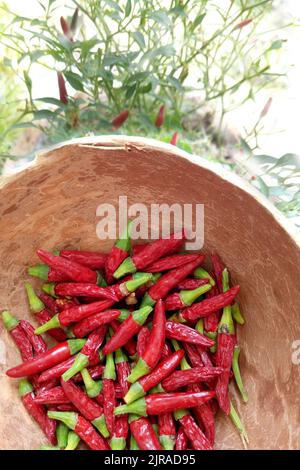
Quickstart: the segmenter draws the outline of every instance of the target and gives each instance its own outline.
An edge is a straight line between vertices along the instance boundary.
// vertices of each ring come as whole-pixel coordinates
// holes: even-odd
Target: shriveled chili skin
[[[170,356],[172,353],[172,349],[170,345],[166,342],[165,343],[162,351],[161,360],[163,360]]]
[[[59,269],[55,269],[51,267],[49,267],[49,269],[47,279],[50,282],[62,282],[69,281],[71,280],[69,276],[64,272],[60,271]]]
[[[149,367],[151,369],[153,369],[161,358],[163,348],[165,343],[166,331],[166,324],[165,309],[164,302],[160,299],[155,305],[152,328],[148,344],[146,348],[141,357]]]
[[[162,381],[162,386],[166,392],[174,391],[180,388],[200,382],[204,382],[208,379],[219,376],[223,371],[223,369],[219,367],[209,368],[203,366],[201,367],[193,368],[185,370],[178,371],[174,371],[171,375]]]
[[[35,402],[36,403],[41,405],[45,404],[68,404],[70,401],[68,397],[66,395],[62,387],[60,386],[56,386],[49,390],[47,390],[41,393],[38,393],[34,400]]]
[[[170,238],[160,239],[146,245],[143,250],[133,255],[132,260],[137,270],[141,270],[160,258],[172,252],[179,250],[182,245],[184,241],[185,237],[184,231],[180,232],[181,233],[172,234]]]
[[[38,296],[48,310],[53,314],[57,314],[61,311],[58,304],[56,302],[54,298],[47,294],[42,292]]]
[[[209,279],[198,279],[188,278],[182,281],[183,282],[178,283],[177,288],[180,290],[192,290],[209,283]],[[211,290],[207,292],[210,293],[212,289]]]
[[[223,292],[222,274],[225,267],[225,266],[222,261],[218,254],[217,255],[216,253],[211,255],[211,259],[213,266],[214,272],[214,276],[216,280],[217,285],[219,292]]]
[[[78,322],[83,319],[88,317],[94,314],[105,310],[111,307],[115,303],[111,300],[100,300],[102,301],[95,302],[88,304],[72,307],[63,311],[59,315],[59,321],[61,325],[66,326],[70,325],[72,323]]]
[[[211,391],[206,391],[202,392],[195,392],[191,393],[187,392],[167,393],[160,393],[149,395],[145,397],[146,407],[146,411],[148,415],[164,413],[173,411],[177,409],[188,408],[198,406],[208,401],[215,396],[215,392]]]
[[[204,432],[212,447],[214,445],[215,437],[215,425],[214,414],[210,403],[205,403],[197,407],[193,408],[193,413],[198,424],[203,426]],[[195,384],[188,387],[187,388],[188,391],[198,392],[206,390],[202,384]]]
[[[102,325],[90,334],[86,342],[81,351],[81,355],[82,354],[86,355],[89,359],[89,360],[94,358],[96,353],[97,354],[98,354],[98,350],[102,344],[105,337],[106,331],[107,330],[105,325]]]
[[[212,447],[209,441],[205,435],[197,425],[193,417],[188,413],[179,420],[183,428],[186,435],[190,441],[194,450],[212,450]]]
[[[86,443],[91,450],[109,450],[109,447],[106,441],[94,428],[84,417],[78,415],[77,422],[74,430],[76,434],[78,434],[81,439]]]
[[[69,403],[67,404],[61,404],[53,405],[50,407],[48,407],[49,410],[58,411],[77,411],[77,409],[73,404]]]
[[[66,283],[60,283],[55,286],[55,291],[56,295],[62,296],[66,296],[79,297],[86,296],[91,298],[102,299],[106,299],[113,300],[115,303],[117,300],[115,294],[110,290],[104,287],[100,287],[95,284],[91,283],[86,283],[80,282],[74,283],[70,283],[64,282]]]
[[[216,357],[216,364],[224,369],[224,371],[218,378],[216,386],[216,395],[220,408],[228,415],[230,411],[230,403],[228,389],[231,368],[234,349],[236,342],[235,336],[230,334],[218,332],[218,345]]]
[[[9,332],[13,339],[20,352],[22,360],[26,362],[32,359],[33,357],[33,350],[32,345],[22,327],[21,327],[19,323],[16,327],[9,331]]]
[[[37,422],[44,433],[51,443],[52,445],[56,445],[57,441],[56,436],[56,421],[48,417],[45,409],[42,405],[38,405],[35,401],[35,397],[32,391],[21,398],[24,405],[30,416]]]
[[[122,397],[125,396],[129,389],[129,384],[127,380],[127,378],[130,374],[131,371],[130,366],[128,361],[124,361],[115,364],[118,382],[122,392]]]
[[[160,436],[164,435],[171,436],[175,439],[176,435],[176,427],[174,418],[172,413],[168,412],[170,413],[165,413],[158,415],[158,431]]]
[[[168,357],[159,363],[153,371],[149,374],[139,379],[139,382],[145,392],[146,392],[155,386],[159,383],[173,371],[179,365],[181,361],[184,356],[184,350],[178,350]]]
[[[47,331],[47,333],[54,339],[59,342],[64,342],[67,338],[66,333],[60,328],[54,328]],[[52,315],[45,309],[44,309],[39,312],[35,314],[36,319],[37,319],[39,324],[42,325],[49,321],[52,317]]]
[[[116,246],[113,246],[108,256],[107,257],[105,265],[105,274],[106,280],[108,284],[112,284],[114,280],[113,274],[120,265],[128,256],[128,252]]]
[[[204,318],[204,327],[205,331],[210,332],[216,332],[218,328],[219,321],[221,317],[222,311],[220,310],[221,311],[216,311],[205,317]],[[219,290],[218,290],[217,286],[213,286],[210,291],[209,291],[205,294],[205,298],[208,299],[213,297],[219,294]]]
[[[41,336],[39,335],[35,335],[34,330],[34,328],[28,321],[24,320],[20,320],[20,325],[23,330],[27,335],[32,345],[35,354],[40,354],[45,352],[48,348],[45,342]]]
[[[82,338],[86,336],[86,335],[100,326],[109,323],[114,320],[118,318],[120,314],[120,310],[116,309],[111,309],[94,314],[80,321],[74,326],[72,331],[77,338]]]
[[[81,388],[73,383],[72,380],[65,381],[61,378],[61,386],[66,396],[69,400],[88,421],[92,421],[102,415],[103,411],[100,405],[89,397],[87,395]]]
[[[136,352],[136,348],[137,346],[136,342],[133,338],[129,338],[131,339],[127,340],[126,344],[124,344],[124,348],[128,354],[130,356],[134,356]],[[120,323],[116,320],[115,320],[111,322],[111,326],[114,332],[115,332],[119,329]]]
[[[180,426],[178,431],[177,433],[175,445],[175,450],[187,450],[188,444],[188,440],[186,435],[182,426]]]
[[[60,250],[60,256],[76,262],[93,270],[101,269],[104,268],[107,257],[107,255],[102,253],[86,251],[74,250]]]
[[[82,265],[78,263],[62,257],[53,255],[53,254],[40,249],[38,249],[37,254],[42,261],[52,268],[56,269],[67,275],[69,279],[75,282],[79,282],[96,284],[97,280],[97,273],[93,271],[89,268]]]
[[[149,243],[144,243],[142,244],[138,244],[133,246],[132,249],[132,256],[134,256],[141,252],[148,244]]]
[[[166,337],[168,338],[175,339],[180,341],[199,345],[203,347],[210,347],[214,345],[214,341],[204,335],[189,327],[185,325],[176,322],[170,321],[166,321]]]
[[[138,445],[141,450],[162,450],[162,448],[151,424],[147,418],[143,417],[135,420],[130,423],[130,430]]]
[[[106,425],[108,430],[111,435],[114,433],[115,425],[115,419],[114,410],[116,406],[116,397],[114,384],[113,380],[109,379],[103,378],[102,382],[103,386],[103,408],[105,419]]]
[[[139,332],[142,326],[133,319],[131,314],[124,322],[119,325],[115,333],[109,340],[106,344],[103,349],[103,354],[107,354],[115,351],[126,344],[129,340]]]
[[[238,285],[225,292],[209,299],[205,299],[202,301],[184,309],[180,314],[182,318],[188,321],[195,321],[200,318],[207,316],[212,313],[219,310],[224,307],[231,304],[234,300],[240,289],[240,285]]]
[[[177,268],[184,265],[197,259],[198,255],[196,254],[176,254],[174,255],[159,259],[159,260],[153,263],[145,269],[145,272],[154,273],[158,273],[163,271],[172,269]]]
[[[163,299],[170,291],[176,287],[178,283],[182,281],[190,274],[194,271],[196,267],[204,261],[205,255],[198,255],[194,261],[188,263],[183,266],[174,269],[170,271],[165,274],[149,289],[148,294],[153,300]]]
[[[124,414],[126,415],[121,415],[116,417],[116,423],[114,432],[114,436],[118,438],[122,438],[126,439],[128,435],[129,428],[128,419],[128,415]]]

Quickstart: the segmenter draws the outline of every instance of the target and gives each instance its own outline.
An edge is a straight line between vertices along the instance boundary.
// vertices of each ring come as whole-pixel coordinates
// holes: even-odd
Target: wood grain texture
[[[300,365],[294,365],[291,360],[293,340],[300,340],[300,295],[299,291],[300,265],[299,245],[283,226],[283,218],[257,193],[243,184],[237,177],[225,173],[198,157],[189,157],[183,152],[171,146],[144,139],[107,136],[63,145],[42,155],[34,165],[3,183],[0,193],[0,265],[1,269],[0,288],[0,309],[9,309],[17,316],[33,320],[27,307],[23,284],[27,280],[26,267],[38,261],[34,252],[39,247],[51,250],[55,248],[75,248],[107,251],[113,242],[98,240],[96,233],[96,207],[103,202],[117,205],[119,195],[128,195],[128,203],[201,203],[205,205],[205,251],[218,251],[231,271],[233,280],[241,285],[240,301],[247,323],[238,332],[243,351],[241,355],[242,369],[249,395],[249,405],[236,404],[248,429],[251,449],[295,449],[300,447],[300,400],[299,391]],[[20,361],[10,337],[0,325],[0,448],[5,449],[35,449],[45,440],[38,428],[27,415],[17,394],[17,384],[6,377],[4,371]],[[217,428],[217,448],[241,448],[239,437],[228,419],[219,416]]]

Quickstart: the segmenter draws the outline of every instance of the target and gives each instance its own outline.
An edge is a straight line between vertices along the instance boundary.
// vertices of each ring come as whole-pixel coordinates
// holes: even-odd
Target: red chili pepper
[[[56,285],[49,283],[42,286],[43,290],[49,294],[55,296],[86,297],[100,299],[106,299],[113,300],[115,303],[117,300],[114,292],[104,287],[100,287],[94,284],[85,283],[81,283],[59,283]]]
[[[187,412],[182,412],[179,421],[183,428],[184,432],[188,438],[192,445],[192,448],[196,450],[212,450],[212,447],[209,441],[205,435],[197,425],[193,417]]]
[[[134,256],[140,253],[148,244],[149,243],[144,243],[142,244],[138,244],[133,246],[132,249],[132,255]]]
[[[176,437],[176,430],[175,421],[172,413],[165,413],[158,416],[158,427],[159,439],[162,446],[164,450],[173,450],[175,445]]]
[[[59,313],[61,310],[60,311],[59,306],[56,302],[56,299],[47,294],[43,292],[38,296],[43,303],[46,308],[52,313],[51,317],[55,314]],[[26,283],[25,286],[26,288]]]
[[[102,365],[94,365],[89,367],[88,366],[87,370],[89,374],[92,379],[97,379],[102,377],[103,369],[104,371],[104,366]],[[82,382],[83,379],[81,373],[78,373],[72,378],[73,382],[77,383],[78,382]],[[98,361],[100,360],[98,359],[97,359]]]
[[[63,16],[61,16],[60,19],[60,24],[65,37],[71,42],[75,41],[74,40],[73,33],[69,25]]]
[[[56,437],[56,422],[48,417],[46,411],[44,407],[35,403],[35,398],[31,384],[25,379],[22,379],[19,384],[19,394],[26,409],[32,418],[37,422],[44,433],[51,443],[52,445],[56,445],[57,442]]]
[[[72,355],[76,354],[83,346],[86,340],[80,339],[74,340],[69,340],[59,344],[51,348],[45,352],[26,362],[8,370],[6,374],[10,377],[16,378],[29,376],[34,375],[43,371],[67,359]]]
[[[159,110],[155,121],[155,125],[158,129],[159,128],[163,125],[164,121],[165,111],[165,107],[166,106],[162,105]]]
[[[199,254],[176,254],[160,259],[153,263],[144,270],[146,272],[153,273],[157,273],[168,270],[172,269],[177,268],[195,260],[198,259]]]
[[[28,321],[24,320],[20,320],[20,325],[25,333],[26,333],[32,345],[35,354],[38,355],[44,353],[48,349],[46,344],[42,337],[37,335],[35,335],[34,330],[35,332],[34,328]]]
[[[129,356],[132,357],[134,357],[136,353],[136,349],[137,345],[135,340],[132,338],[131,338],[124,344],[124,348]],[[116,333],[118,330],[120,326],[120,323],[116,320],[115,320],[111,322],[111,326],[114,332]]]
[[[193,272],[196,267],[204,261],[204,255],[198,255],[196,259],[178,268],[171,270],[159,278],[159,280],[150,288],[148,292],[145,296],[142,302],[142,306],[147,305],[153,305],[158,299],[162,299],[184,279]]]
[[[211,407],[211,403],[205,403],[197,407],[193,408],[193,412],[196,420],[199,426],[203,426],[205,434],[212,447],[214,445],[215,435],[215,431],[214,414]],[[193,384],[187,388],[187,391],[196,392],[200,392],[206,390],[202,384]]]
[[[178,293],[174,293],[167,297],[165,301],[166,310],[175,310],[182,309],[193,304],[200,296],[211,289],[211,285],[208,283],[192,290],[183,290]]]
[[[200,405],[208,401],[215,396],[215,391],[205,391],[203,392],[192,392],[162,393],[152,394],[139,399],[132,403],[120,406],[115,409],[115,415],[127,413],[131,413],[144,416],[151,415],[156,415],[162,413],[170,412],[184,408],[192,408]]]
[[[33,350],[32,345],[28,337],[22,328],[18,319],[15,317],[8,311],[4,311],[1,313],[4,326],[8,332],[9,332],[20,352],[22,360],[25,362],[33,359]]]
[[[185,239],[185,235],[184,231],[180,231],[182,232],[172,234],[169,238],[162,238],[155,241],[146,245],[143,250],[129,258],[126,258],[115,272],[114,277],[118,279],[125,275],[129,273],[133,273],[137,271],[141,271],[148,266],[153,263],[160,258],[176,251],[181,247]]]
[[[54,379],[58,378],[71,367],[75,360],[74,355],[68,359],[41,373],[38,378],[38,382],[41,383],[47,382]],[[98,368],[100,368],[100,372],[98,377],[102,375],[103,367],[98,365],[100,361],[99,356],[94,360],[95,364],[88,369],[94,371],[93,374],[98,374]],[[73,379],[77,381],[82,381],[81,375],[76,374]],[[95,378],[95,375],[92,376]]]
[[[241,29],[249,24],[254,20],[251,19],[246,19],[242,21],[235,26],[234,29]]]
[[[118,383],[121,389],[122,394],[122,398],[126,395],[129,389],[129,384],[127,380],[129,375],[131,371],[130,366],[128,360],[126,356],[123,352],[122,349],[118,349],[115,353],[115,364]]]
[[[178,137],[178,132],[175,132],[172,137],[170,141],[170,144],[175,146],[177,145]]]
[[[125,345],[134,335],[138,333],[149,315],[153,309],[150,307],[145,307],[140,309],[133,312],[119,327],[115,334],[110,338],[106,344],[103,349],[103,354],[108,354],[115,351]]]
[[[117,129],[122,126],[124,122],[128,119],[129,115],[129,110],[125,109],[116,116],[112,121],[112,123],[111,123],[114,128]]]
[[[221,293],[223,292],[222,281],[222,273],[225,267],[224,264],[218,254],[217,255],[216,253],[211,255],[211,259],[213,266],[214,272],[214,276],[216,280],[217,286],[220,294]]]
[[[149,339],[151,334],[150,330],[146,327],[144,325],[144,328],[143,326],[138,334],[137,343],[137,357],[140,358],[146,350],[147,344],[149,344]]]
[[[105,265],[107,259],[107,255],[102,253],[96,252],[85,251],[75,250],[60,250],[60,256],[61,256],[75,262],[81,264],[79,265],[85,266],[93,270],[103,269]]]
[[[162,450],[162,448],[157,437],[153,428],[150,422],[147,418],[132,416],[130,424],[130,430],[140,449],[143,450]]]
[[[124,450],[126,447],[126,440],[128,436],[129,427],[128,420],[128,416],[126,415],[121,415],[123,416],[118,416],[115,421],[116,423],[114,432],[112,437],[110,441],[110,446],[112,450]]]
[[[132,383],[139,379],[141,377],[149,373],[157,364],[161,357],[165,341],[166,331],[166,325],[165,308],[163,300],[159,300],[156,305],[154,312],[152,329],[150,335],[148,344],[145,350],[139,358],[137,364],[132,370],[130,375],[127,380]]]
[[[219,310],[224,307],[231,304],[234,300],[240,289],[240,285],[238,285],[225,292],[209,299],[206,299],[189,307],[185,309],[181,312],[180,317],[188,321],[195,321],[199,318],[205,317],[214,312]]]
[[[146,284],[152,279],[152,275],[149,273],[135,273],[126,281],[109,286],[105,288],[111,295],[115,300],[117,302],[128,296],[141,286]]]
[[[48,390],[38,393],[34,399],[35,403],[42,405],[55,404],[69,404],[70,400],[69,399],[66,395],[62,387],[61,386],[57,386]]]
[[[84,417],[77,413],[73,412],[67,412],[49,411],[48,414],[49,417],[63,422],[81,438],[92,450],[109,450],[109,447],[106,441],[94,428]]]
[[[48,407],[48,410],[55,411],[77,411],[77,408],[73,405],[70,403],[66,404],[63,404],[53,405],[50,407]]]
[[[214,345],[214,341],[204,335],[189,327],[185,325],[171,321],[167,321],[166,324],[166,337],[171,339],[175,339],[180,341],[194,344],[199,345],[203,347],[210,347]]]
[[[106,363],[105,368],[103,374],[102,382],[103,386],[103,405],[105,420],[108,429],[111,436],[114,432],[115,428],[115,420],[114,411],[116,404],[116,397],[115,393],[114,382],[116,379],[116,371],[113,356],[111,353],[106,355]]]
[[[106,332],[106,327],[107,326],[103,325],[91,333],[82,349],[76,356],[74,362],[70,368],[61,376],[66,381],[73,377],[75,375],[90,364],[95,362],[99,356],[99,349],[103,342]]]
[[[67,274],[68,278],[76,282],[86,283],[97,284],[98,277],[97,273],[89,268],[71,260],[60,256],[56,256],[51,253],[38,249],[37,254],[41,260],[49,266],[62,272]]]
[[[45,281],[54,282],[61,282],[70,281],[70,277],[64,272],[59,271],[58,269],[54,269],[50,267],[45,264],[35,264],[37,265],[30,266],[27,271],[30,276],[36,277]]]
[[[187,450],[188,444],[188,440],[182,426],[180,426],[177,435],[175,445],[175,449],[178,450]]]
[[[216,332],[217,330],[221,314],[221,311],[216,311],[205,317],[204,318],[204,327],[206,332]],[[206,293],[205,298],[208,299],[218,295],[219,292],[217,286],[212,286],[211,290]]]
[[[110,252],[107,256],[105,266],[105,276],[109,285],[114,281],[113,275],[116,270],[120,265],[129,255],[130,250],[131,246],[130,238],[130,234],[132,223],[132,221],[130,221],[119,239],[112,248]]]
[[[159,363],[153,371],[147,375],[143,377],[138,381],[132,384],[128,392],[124,398],[124,401],[128,404],[142,397],[151,389],[157,385],[165,378],[169,376],[177,367],[180,363],[184,356],[184,350],[178,350]]]
[[[173,372],[170,376],[163,380],[161,385],[166,392],[170,392],[189,385],[200,382],[204,382],[208,379],[216,377],[220,375],[223,371],[223,369],[219,367],[212,368],[202,367],[193,368],[185,370],[177,371]]]
[[[65,104],[68,104],[68,94],[66,89],[65,80],[62,73],[61,72],[57,72],[58,85],[59,91],[60,101]]]
[[[163,360],[169,357],[172,353],[172,349],[170,345],[166,342],[164,345],[163,352],[162,350],[161,360]]]
[[[196,279],[188,278],[184,280],[177,285],[177,288],[181,290],[193,290],[201,286],[205,285],[209,283],[209,279]]]
[[[119,309],[111,309],[113,310],[108,310],[97,313],[86,318],[77,323],[73,328],[73,334],[78,338],[84,337],[92,331],[99,327],[112,321],[122,316],[122,311]]]
[[[77,409],[83,416],[84,418],[92,423],[104,437],[108,437],[109,435],[108,431],[105,424],[105,420],[102,407],[96,402],[89,397],[80,387],[76,385],[71,381],[65,381],[61,377],[61,385],[64,392],[66,396],[69,400]]]

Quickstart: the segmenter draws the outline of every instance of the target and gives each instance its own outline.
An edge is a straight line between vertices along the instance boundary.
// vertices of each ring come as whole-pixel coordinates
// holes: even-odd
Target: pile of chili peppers
[[[53,254],[38,248],[37,253],[41,263],[28,268],[28,273],[42,280],[41,292],[37,294],[30,283],[25,283],[29,308],[39,325],[36,329],[28,321],[19,320],[6,310],[2,312],[3,323],[19,350],[23,362],[5,372],[9,377],[19,379],[19,394],[26,409],[43,431],[49,442],[40,449],[75,450],[82,440],[92,450],[122,449],[161,450],[213,450],[215,438],[215,425],[217,413],[224,413],[230,417],[245,445],[248,441],[247,433],[230,397],[229,383],[234,381],[245,403],[248,399],[242,380],[239,365],[240,348],[237,338],[237,325],[245,323],[235,296],[239,293],[239,285],[232,285],[228,270],[218,255],[213,253],[208,261],[202,253],[190,254],[180,252],[186,239],[183,231],[147,244],[131,246],[130,224],[108,254],[74,250],[62,250]],[[49,347],[42,336],[45,332],[53,341]],[[205,260],[210,268],[202,267]]]

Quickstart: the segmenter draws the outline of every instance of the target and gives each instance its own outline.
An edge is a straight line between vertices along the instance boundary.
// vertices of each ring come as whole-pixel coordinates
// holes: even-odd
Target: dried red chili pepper
[[[149,243],[144,243],[142,244],[138,244],[133,246],[132,249],[132,254],[133,256],[136,255],[142,251],[148,244]]]
[[[234,300],[240,289],[240,285],[238,285],[225,292],[209,299],[206,299],[189,307],[185,309],[180,313],[179,318],[189,321],[195,321],[199,318],[207,316],[212,313],[219,310],[224,307],[231,304]]]
[[[177,254],[162,258],[155,262],[150,265],[151,266],[146,267],[144,271],[150,273],[159,273],[164,271],[177,268],[195,260],[198,259],[199,254]]]
[[[121,415],[123,416],[118,416],[115,421],[115,427],[114,432],[110,440],[110,446],[112,450],[124,450],[126,447],[126,441],[128,434],[129,429],[128,416],[126,415]]]
[[[132,221],[129,222],[126,228],[119,239],[112,248],[110,252],[107,256],[105,266],[105,275],[108,285],[112,283],[114,279],[113,274],[121,264],[129,255],[131,247],[130,237],[130,233],[132,225]]]
[[[129,258],[126,258],[115,272],[114,277],[118,279],[125,275],[129,273],[133,273],[137,271],[141,271],[148,266],[153,263],[160,258],[167,255],[171,252],[177,251],[182,245],[185,239],[185,235],[184,231],[180,231],[182,232],[172,234],[169,238],[162,238],[155,241],[146,245],[143,250]]]
[[[72,365],[74,363],[75,357],[73,356],[68,359],[59,363],[53,367],[48,369],[40,374],[38,378],[38,382],[41,383],[47,382],[54,379],[60,378],[62,374],[68,370]],[[89,369],[93,377],[94,378],[101,377],[103,369],[103,366],[99,366],[98,364],[100,360],[99,357],[94,359],[95,364],[92,364],[96,367],[90,367]],[[82,380],[81,374],[76,374],[73,378],[74,382],[75,381],[81,382]]]
[[[211,255],[211,259],[214,271],[214,278],[215,276],[217,286],[220,293],[223,292],[223,289],[222,274],[225,267],[224,264],[221,259],[217,253]]]
[[[67,275],[69,279],[73,280],[75,282],[97,284],[98,278],[97,273],[89,268],[69,259],[60,256],[56,256],[44,250],[38,249],[37,254],[42,261],[52,268],[56,269]]]
[[[42,405],[63,404],[69,404],[70,402],[69,398],[66,395],[64,391],[61,386],[57,386],[52,388],[41,393],[38,393],[34,399],[35,403]]]
[[[178,450],[187,450],[188,444],[188,440],[182,426],[180,426],[176,436],[175,449]]]
[[[120,386],[122,393],[122,397],[124,397],[127,393],[129,389],[129,384],[127,380],[129,375],[131,371],[129,363],[127,357],[122,350],[123,349],[118,349],[115,353],[115,365],[118,383]]]
[[[9,332],[20,352],[22,360],[25,362],[31,360],[33,357],[33,350],[32,345],[24,331],[20,325],[19,320],[15,317],[8,311],[3,311],[1,314],[4,326],[8,332]]]
[[[171,270],[160,277],[158,281],[153,285],[145,295],[142,302],[141,306],[148,305],[154,305],[158,299],[164,299],[169,292],[176,287],[179,282],[180,282],[193,272],[196,267],[204,261],[204,255],[198,255],[196,259],[178,268]]]
[[[161,382],[161,381],[172,373],[180,363],[184,355],[184,350],[178,350],[159,363],[153,371],[147,375],[143,377],[138,381],[132,384],[128,392],[124,398],[124,401],[128,404],[142,397],[151,389]]]
[[[203,425],[204,432],[212,447],[214,445],[215,435],[215,429],[214,414],[211,407],[210,403],[205,403],[197,407],[193,408],[193,412],[196,420],[199,426]],[[200,392],[206,390],[202,384],[194,384],[188,387],[187,386],[187,391],[196,392]]]
[[[102,372],[103,374],[104,367],[101,363],[101,365],[97,364],[99,365],[94,365],[87,368],[86,369],[92,379],[98,379],[102,377]],[[78,383],[76,382],[81,382],[83,381],[83,377],[82,372],[84,371],[81,371],[81,372],[77,374],[72,378],[73,382]]]
[[[200,382],[204,382],[208,379],[216,377],[220,375],[223,371],[223,369],[218,367],[208,368],[203,366],[201,367],[192,368],[185,370],[177,371],[173,372],[170,376],[163,380],[161,384],[163,388],[166,392],[172,392],[180,388]]]
[[[184,280],[177,285],[177,288],[181,290],[193,290],[201,286],[203,286],[209,283],[209,279],[196,279],[188,278]]]
[[[105,439],[101,436],[97,432],[94,428],[84,417],[77,413],[73,412],[65,412],[49,411],[48,416],[53,419],[58,420],[63,422],[72,430],[93,450],[109,450],[109,447]]]
[[[152,394],[139,399],[132,403],[120,406],[115,409],[115,415],[130,413],[141,415],[143,416],[152,415],[174,411],[178,409],[196,407],[208,401],[215,396],[215,391],[204,391],[202,392],[198,392],[192,393],[188,392],[166,393],[162,393]]]
[[[68,94],[66,89],[65,80],[62,73],[61,72],[57,72],[57,76],[58,84],[59,91],[60,101],[65,104],[68,104]]]
[[[176,146],[177,146],[178,136],[178,132],[175,132],[172,137],[170,141],[170,144]]]
[[[69,369],[61,376],[66,381],[73,377],[73,376],[92,363],[99,355],[98,351],[103,342],[106,332],[106,327],[107,326],[103,325],[91,333],[88,338],[82,349],[76,356],[73,363]]]
[[[153,318],[151,334],[150,335],[148,344],[144,352],[140,356],[136,365],[132,370],[130,375],[127,380],[132,383],[139,379],[141,377],[149,373],[157,364],[161,357],[162,351],[164,346],[166,333],[166,325],[165,308],[163,300],[158,300],[154,310],[154,314]]]
[[[136,353],[136,341],[132,338],[130,338],[123,347],[126,351],[127,353],[130,357],[134,357]],[[114,332],[116,333],[118,330],[120,326],[120,323],[116,320],[115,320],[111,322],[111,326]]]
[[[76,339],[74,340],[69,340],[59,344],[51,348],[45,352],[28,361],[8,370],[6,373],[9,377],[17,378],[22,377],[31,376],[41,372],[67,359],[72,355],[76,354],[82,348],[86,341],[82,339]]]
[[[106,289],[107,292],[111,293],[112,297],[114,297],[117,302],[128,296],[136,290],[141,286],[146,284],[152,279],[152,275],[149,273],[144,273],[138,272],[140,273],[135,273],[131,276],[129,280],[116,284],[109,286]]]
[[[107,259],[107,255],[102,253],[90,251],[70,250],[60,250],[60,256],[80,264],[80,265],[85,266],[93,270],[103,269],[105,265]]]
[[[19,384],[19,394],[26,409],[32,418],[37,422],[44,433],[51,443],[52,445],[56,445],[57,442],[56,437],[56,422],[48,417],[46,411],[44,407],[35,403],[35,397],[33,392],[33,388],[27,379],[22,379]]]
[[[166,337],[171,339],[175,339],[180,341],[198,345],[204,347],[210,347],[214,345],[214,341],[190,327],[173,321],[166,321]]]
[[[65,273],[58,270],[59,269],[54,269],[50,267],[45,264],[35,264],[37,265],[30,266],[27,271],[30,276],[36,277],[45,281],[54,282],[62,282],[69,281],[71,280],[69,276]]]
[[[197,425],[193,417],[185,410],[179,410],[177,413],[177,419],[176,417],[176,412],[174,417],[178,420],[183,428],[184,432],[188,438],[194,450],[212,450],[212,447],[209,441],[205,435],[202,431]]]
[[[59,307],[59,306],[56,301],[57,299],[54,298],[47,294],[43,292],[41,293],[40,293],[38,297],[47,309],[47,310],[51,312],[51,317],[55,314],[59,313],[61,310]],[[26,288],[26,283],[25,286]]]
[[[102,378],[103,390],[103,404],[105,420],[108,429],[110,434],[113,435],[115,428],[115,420],[114,411],[116,404],[116,397],[115,393],[114,382],[116,379],[116,373],[113,355],[114,354],[110,353],[106,355],[106,363]]]
[[[191,290],[182,290],[178,293],[174,293],[167,297],[165,301],[166,310],[175,310],[182,309],[193,304],[199,297],[211,289],[212,286],[210,284],[206,284]]]
[[[33,288],[30,283],[25,283],[25,286],[27,294],[30,310],[34,314],[38,321],[41,326],[51,320],[52,316],[45,308],[44,304],[35,293]],[[61,328],[55,328],[48,330],[48,334],[59,342],[63,342],[67,339],[66,334]],[[34,334],[35,338],[39,338],[40,337]]]
[[[163,360],[167,358],[172,354],[172,350],[170,345],[166,342],[164,345],[163,352],[162,350],[161,360]]]
[[[86,420],[90,421],[98,430],[104,437],[108,437],[109,433],[106,426],[104,417],[103,410],[100,405],[89,397],[80,387],[76,385],[71,381],[65,381],[61,377],[61,386],[66,396],[69,400],[73,404]]]
[[[162,450],[162,448],[157,437],[153,428],[150,422],[147,418],[133,415],[131,415],[129,419],[130,423],[130,430],[140,450]]]
[[[110,309],[112,310],[107,310],[97,313],[86,318],[80,321],[74,326],[72,330],[74,335],[78,338],[84,337],[92,331],[101,326],[107,324],[116,319],[125,319],[128,314],[129,317],[129,310],[127,315],[126,313],[126,309]]]
[[[204,318],[204,327],[206,332],[208,332],[215,333],[217,330],[219,322],[221,315],[221,311],[216,311],[205,317]],[[217,286],[212,286],[212,289],[206,293],[205,298],[208,299],[218,295],[219,292]]]
[[[158,426],[159,440],[164,450],[173,450],[175,445],[176,437],[176,428],[174,418],[172,413],[166,413],[158,415]]]
[[[124,122],[128,119],[129,115],[129,110],[126,109],[121,112],[113,119],[111,123],[114,128],[117,129],[122,126]]]
[[[105,287],[101,287],[94,284],[87,283],[73,282],[65,282],[63,283],[59,283],[55,285],[54,283],[47,283],[43,284],[42,289],[48,294],[53,296],[74,297],[83,297],[101,299],[109,299],[116,302],[115,293]]]
[[[143,354],[145,351],[147,347],[147,344],[149,344],[149,340],[151,332],[150,331],[147,327],[143,326],[138,334],[137,341],[137,357],[140,358]]]
[[[155,121],[155,125],[158,129],[159,128],[163,125],[164,121],[165,111],[165,105],[162,105],[159,110]]]
[[[111,300],[103,300],[101,301],[95,302],[88,304],[80,305],[69,308],[52,317],[51,320],[46,323],[35,330],[35,334],[40,334],[45,332],[53,328],[64,326],[68,326],[72,323],[77,322],[94,314],[105,310],[111,307],[115,302]]]
[[[145,322],[147,318],[153,309],[150,307],[145,307],[140,309],[133,312],[119,327],[115,334],[110,338],[106,344],[103,349],[103,354],[108,354],[115,351],[126,344],[135,334],[137,334]]]

